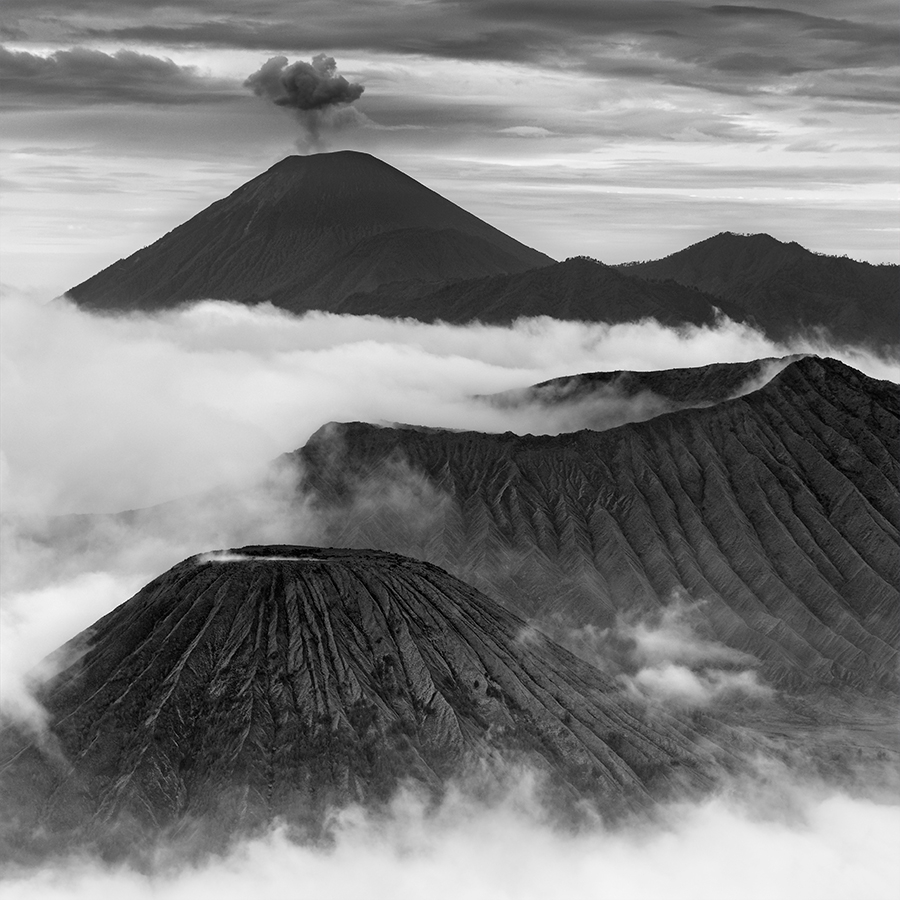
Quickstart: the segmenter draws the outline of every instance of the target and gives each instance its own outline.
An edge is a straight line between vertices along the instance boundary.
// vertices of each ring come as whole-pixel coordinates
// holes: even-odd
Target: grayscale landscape
[[[789,2],[773,8],[666,3],[282,3],[9,2],[2,17],[3,213],[0,687],[0,890],[5,898],[360,897],[880,900],[900,891],[900,291],[889,130],[897,35],[886,5]]]

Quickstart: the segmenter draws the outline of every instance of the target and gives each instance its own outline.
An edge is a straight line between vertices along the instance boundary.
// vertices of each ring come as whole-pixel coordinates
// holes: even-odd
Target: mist
[[[669,804],[657,810],[654,818],[613,828],[598,820],[575,829],[555,826],[538,800],[538,777],[526,770],[509,771],[511,786],[500,798],[480,799],[464,786],[453,787],[437,807],[412,788],[400,791],[387,811],[374,815],[356,807],[334,812],[332,844],[322,847],[298,845],[277,825],[267,836],[241,843],[228,856],[185,867],[170,863],[151,875],[81,857],[55,863],[35,872],[16,872],[3,883],[4,896],[12,900],[48,900],[113,896],[124,899],[277,896],[330,900],[361,897],[390,900],[462,897],[489,900],[554,900],[559,897],[691,900],[757,900],[762,897],[796,900],[888,900],[896,895],[896,838],[900,830],[900,806],[883,804],[864,796],[850,796],[770,767],[763,778],[737,780],[702,802]]]
[[[296,494],[297,470],[272,462],[330,421],[405,422],[428,426],[500,432],[553,433],[587,427],[610,427],[656,414],[653,397],[602,393],[556,413],[541,401],[500,407],[482,398],[577,372],[672,368],[812,352],[837,357],[874,377],[900,380],[899,365],[864,353],[811,344],[776,346],[753,330],[724,320],[718,327],[673,331],[651,322],[610,327],[545,319],[522,320],[509,327],[444,325],[314,313],[296,317],[265,304],[254,308],[210,301],[163,313],[104,316],[86,312],[63,300],[41,306],[16,296],[0,302],[0,414],[4,423],[0,460],[2,583],[0,611],[0,710],[40,730],[43,713],[32,697],[32,681],[53,673],[37,666],[48,653],[128,598],[147,582],[186,556],[250,543],[316,543],[323,524]],[[894,855],[900,832],[899,795],[858,791],[858,783],[818,781],[788,768],[768,768],[696,801],[665,807],[655,819],[616,829],[599,821],[574,832],[554,825],[536,799],[527,774],[514,779],[519,787],[495,802],[480,802],[461,789],[435,808],[411,790],[399,796],[385,818],[354,809],[335,812],[335,842],[325,849],[297,845],[279,828],[226,856],[189,869],[164,865],[148,876],[83,857],[12,874],[2,883],[6,897],[242,896],[251,891],[318,897],[593,897],[721,897],[723,883],[732,897],[889,897],[896,886]],[[632,647],[623,687],[655,703],[704,709],[733,695],[768,696],[750,661],[698,635],[687,607],[665,619],[622,622],[618,636]],[[400,477],[385,489],[411,492],[418,508],[432,508],[441,502]],[[134,510],[158,504],[153,513],[81,519],[77,514]],[[166,504],[186,496],[193,504]]]
[[[863,353],[840,352],[810,345],[779,347],[749,328],[725,321],[717,328],[666,329],[655,322],[610,326],[543,319],[521,320],[510,327],[449,325],[314,313],[298,317],[270,307],[207,302],[153,315],[94,316],[62,300],[43,306],[11,297],[2,302],[2,487],[5,511],[57,514],[131,509],[198,492],[257,472],[278,455],[303,445],[312,433],[329,421],[401,422],[462,429],[548,433],[579,428],[613,409],[615,424],[645,417],[645,398],[636,398],[629,415],[626,397],[597,395],[587,410],[565,410],[557,421],[542,403],[504,409],[474,398],[577,372],[673,368],[812,352],[834,355],[875,377],[900,379],[900,366]]]
[[[610,326],[544,319],[521,320],[510,326],[459,326],[317,313],[295,316],[265,304],[255,307],[209,301],[155,314],[93,315],[62,299],[43,306],[18,295],[0,301],[0,410],[4,427],[0,444],[2,635],[2,697],[7,707],[28,708],[25,673],[54,648],[132,595],[142,585],[190,554],[253,543],[316,543],[324,524],[296,498],[298,470],[274,461],[299,446],[328,421],[400,422],[479,431],[553,434],[585,427],[610,427],[660,412],[662,399],[642,393],[629,398],[610,388],[570,403],[548,404],[544,395],[498,406],[489,396],[565,375],[592,371],[649,370],[772,357],[773,361],[747,389],[754,389],[784,366],[778,357],[807,352],[835,355],[875,377],[900,379],[898,367],[877,357],[816,346],[778,347],[753,330],[724,320],[717,328],[667,329],[654,322]],[[439,512],[440,499],[404,471],[361,489],[355,503],[363,516],[382,506],[420,517]],[[74,516],[154,507],[151,513],[97,519]],[[191,503],[167,505],[167,501],[190,497]]]

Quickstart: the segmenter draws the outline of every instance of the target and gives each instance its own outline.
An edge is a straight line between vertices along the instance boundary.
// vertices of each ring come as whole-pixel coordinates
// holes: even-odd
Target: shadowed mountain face
[[[77,303],[99,309],[157,309],[175,306],[187,300],[213,298],[251,303],[269,300],[289,310],[327,309],[354,291],[369,291],[386,282],[431,282],[520,271],[553,262],[550,258],[518,242],[380,160],[362,152],[342,151],[333,153],[288,157],[147,247],[119,261],[68,292]]]
[[[783,243],[765,234],[741,235],[724,232],[662,259],[619,266],[623,272],[649,279],[667,279],[711,294],[778,341],[806,331],[822,330],[833,340],[900,352],[900,266],[876,265],[812,253],[794,242]]]
[[[497,275],[435,286],[407,285],[387,285],[373,292],[352,294],[335,307],[336,312],[359,314],[374,312],[384,316],[416,318],[425,321],[439,320],[459,324],[474,321],[496,324],[507,324],[520,317],[551,316],[558,319],[616,324],[651,318],[673,327],[688,325],[710,326],[715,323],[719,308],[736,321],[741,321],[740,311],[720,299],[673,282],[659,283],[651,282],[585,257],[576,257],[557,264],[510,275]]]
[[[101,844],[109,853],[128,852],[140,834],[205,828],[221,838],[277,817],[312,827],[328,804],[386,799],[403,778],[434,788],[480,764],[516,759],[538,766],[564,795],[594,797],[610,808],[637,803],[675,783],[695,783],[711,757],[709,740],[701,747],[692,728],[625,700],[618,685],[476,591],[433,565],[375,551],[329,550],[281,545],[245,548],[186,559],[58,651],[64,668],[43,690],[41,698],[49,714],[49,734],[37,741],[8,728],[2,734],[1,784],[8,818],[19,809],[5,836],[28,846],[26,835]]]
[[[897,266],[877,266],[813,254],[796,244],[784,244],[766,235],[721,234],[660,260],[612,267],[582,256],[559,263],[509,237],[385,163],[361,152],[343,152],[289,157],[147,247],[114,264],[68,292],[77,303],[91,308],[151,310],[172,307],[192,299],[216,299],[252,303],[267,301],[296,313],[312,310],[463,323],[478,321],[502,325],[530,315],[615,324],[651,318],[672,327],[713,325],[722,313],[736,322],[753,324],[775,340],[784,341],[818,332],[839,343],[868,345],[882,352],[900,352],[900,283]]]
[[[900,393],[898,386],[870,379],[839,362],[809,357],[792,363],[759,390],[708,408],[684,410],[605,431],[534,437],[350,424],[325,428],[297,453],[329,527],[323,539],[394,549],[437,562],[550,628],[610,627],[619,616],[656,609],[680,597],[694,603],[712,637],[761,661],[767,680],[793,689],[849,685],[864,691],[896,690],[900,619]],[[397,484],[415,487],[404,494]]]

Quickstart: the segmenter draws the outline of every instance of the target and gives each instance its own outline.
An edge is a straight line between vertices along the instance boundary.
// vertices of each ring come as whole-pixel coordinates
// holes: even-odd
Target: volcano
[[[328,309],[353,292],[370,291],[385,283],[428,283],[520,271],[554,262],[551,258],[516,241],[390,165],[362,152],[340,151],[284,159],[149,246],[112,265],[67,292],[79,305],[102,309],[157,309],[175,306],[184,301],[209,298],[250,303],[269,301],[288,310]]]
[[[900,283],[897,266],[879,266],[815,254],[794,243],[785,244],[767,235],[720,234],[660,260],[609,266],[589,257],[574,257],[559,263],[507,235],[377,158],[354,150],[286,158],[147,247],[115,263],[67,292],[82,307],[114,310],[157,310],[194,300],[213,299],[253,304],[266,301],[295,313],[317,310],[348,314],[408,317],[428,322],[508,324],[521,317],[534,316],[614,324],[652,319],[669,327],[715,326],[722,317],[753,326],[777,341],[824,336],[835,343],[869,346],[881,353],[897,354],[900,343]]]
[[[584,430],[549,436],[480,433],[349,423],[324,429],[296,454],[327,528],[322,539],[396,550],[437,562],[546,628],[612,627],[618,616],[653,611],[680,597],[693,604],[714,638],[761,661],[767,680],[788,690],[809,691],[850,686],[859,691],[896,693],[900,636],[900,387],[872,379],[837,361],[808,357],[791,362],[758,389],[699,408],[688,408],[602,431]],[[710,398],[759,369],[739,366],[680,378],[686,390],[672,395]],[[635,376],[631,382],[649,384],[665,379]],[[422,498],[414,514],[409,498]]]
[[[141,835],[196,833],[198,828],[222,839],[277,819],[309,827],[332,805],[387,799],[403,780],[436,789],[478,767],[519,760],[544,772],[559,796],[593,797],[607,809],[636,804],[676,783],[701,779],[712,744],[699,742],[693,727],[631,703],[612,679],[573,656],[483,595],[433,565],[386,553],[277,545],[248,547],[189,558],[164,574],[58,651],[60,674],[43,688],[40,698],[48,713],[49,731],[38,740],[8,727],[3,734],[2,782],[10,832],[21,845],[27,839],[98,843],[111,853],[132,852]]]

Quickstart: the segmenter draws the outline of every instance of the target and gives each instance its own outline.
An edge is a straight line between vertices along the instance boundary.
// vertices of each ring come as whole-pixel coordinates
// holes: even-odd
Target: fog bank
[[[317,428],[329,421],[387,421],[476,430],[550,433],[595,425],[604,418],[603,404],[610,405],[612,425],[646,416],[645,398],[635,398],[633,416],[621,396],[597,397],[583,416],[566,411],[557,421],[544,404],[504,410],[473,398],[577,372],[683,367],[829,349],[806,346],[777,347],[753,330],[726,322],[717,328],[674,331],[651,322],[610,327],[545,319],[521,320],[510,327],[458,326],[313,313],[297,317],[271,307],[208,302],[153,315],[98,316],[60,300],[44,306],[9,296],[2,301],[2,456],[0,473],[5,511],[55,514],[129,509],[157,503],[257,472],[278,454],[300,447]],[[900,377],[898,367],[870,355],[835,354],[875,377]]]
[[[555,900],[563,897],[626,900],[759,900],[762,896],[774,900],[893,900],[897,885],[896,848],[900,833],[900,807],[802,782],[783,772],[763,783],[739,783],[701,803],[672,805],[660,810],[654,820],[611,830],[599,822],[575,831],[552,826],[534,798],[533,781],[524,771],[509,794],[498,803],[484,803],[456,790],[435,810],[412,790],[397,796],[388,815],[375,817],[356,809],[345,810],[336,817],[334,846],[323,848],[294,845],[283,830],[244,844],[227,857],[187,869],[164,865],[159,873],[147,875],[82,859],[15,876],[1,884],[7,900],[64,900],[110,896],[124,900],[273,897],[343,900],[360,897],[403,900],[472,898],[476,900]]]

